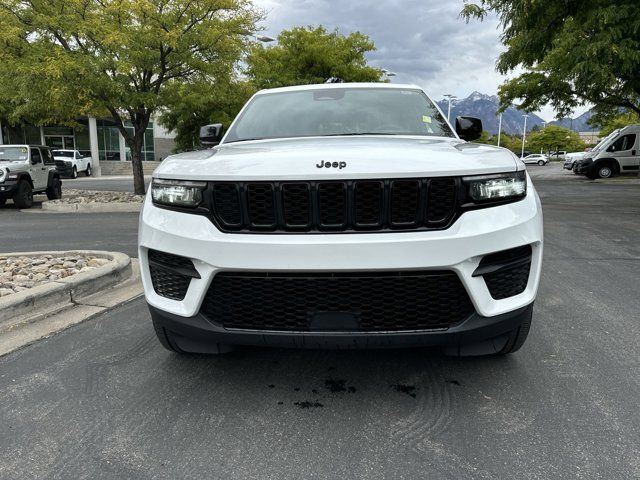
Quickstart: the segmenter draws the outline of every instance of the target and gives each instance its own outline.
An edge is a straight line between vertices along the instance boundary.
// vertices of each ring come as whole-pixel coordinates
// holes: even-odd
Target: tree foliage
[[[245,81],[234,80],[225,83],[219,82],[215,84],[201,84],[197,86],[185,85],[178,86],[178,91],[174,97],[175,101],[169,104],[159,120],[163,126],[176,133],[175,143],[176,143],[175,151],[190,151],[199,147],[199,128],[204,125],[212,123],[221,123],[227,128],[245,103],[255,92],[253,85]]]
[[[543,152],[545,153],[559,151],[575,152],[584,150],[586,146],[578,134],[571,130],[561,127],[553,125],[547,125],[544,129],[529,133],[526,138],[525,148],[532,152]]]
[[[479,3],[466,3],[461,14],[466,18],[483,18],[490,12],[497,14],[503,28],[502,41],[507,50],[499,56],[497,70],[504,74],[517,69],[525,69],[524,73],[506,82],[499,90],[502,107],[506,107],[516,100],[522,100],[521,108],[532,112],[550,103],[556,110],[559,117],[568,115],[576,106],[588,103],[595,105],[596,112],[626,110],[640,113],[640,2],[636,0],[537,0],[479,0]]]
[[[2,99],[11,121],[28,120],[37,124],[71,122],[81,114],[110,115],[131,149],[136,194],[144,192],[141,157],[144,134],[152,114],[169,105],[174,105],[187,84],[198,89],[201,85],[228,80],[245,46],[246,31],[253,31],[259,15],[253,10],[248,0],[29,0],[0,0],[0,79],[3,83]],[[125,128],[125,122],[133,125],[133,134]]]
[[[600,137],[603,138],[607,136],[615,130],[625,127],[629,125],[640,124],[640,116],[634,112],[627,112],[611,117],[604,121],[601,127],[600,132]]]
[[[304,84],[323,83],[331,77],[338,77],[347,82],[372,82],[381,81],[383,71],[368,65],[365,54],[375,50],[374,43],[365,35],[357,31],[345,36],[336,31],[329,32],[322,26],[317,27],[298,27],[280,32],[277,45],[272,46],[254,45],[248,54],[246,73],[249,80],[258,89]]]

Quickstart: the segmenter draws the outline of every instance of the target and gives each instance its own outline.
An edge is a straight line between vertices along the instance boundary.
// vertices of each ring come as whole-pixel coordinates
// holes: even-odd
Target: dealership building
[[[61,148],[78,150],[86,156],[92,156],[92,166],[94,174],[99,175],[117,174],[131,171],[126,165],[131,159],[130,151],[113,120],[91,117],[85,117],[77,120],[78,125],[74,127],[60,126],[35,126],[27,124],[11,125],[4,121],[0,122],[0,144],[37,144],[46,145],[56,149]],[[143,158],[146,164],[145,171],[152,170],[155,165],[172,153],[175,147],[175,134],[167,131],[156,121],[151,121],[144,135]],[[133,134],[133,127],[127,127]]]

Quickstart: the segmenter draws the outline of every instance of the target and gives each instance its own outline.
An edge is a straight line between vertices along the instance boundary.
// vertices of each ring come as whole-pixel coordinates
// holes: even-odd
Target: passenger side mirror
[[[466,141],[472,141],[481,137],[482,131],[482,122],[479,118],[464,116],[458,116],[456,119],[456,132],[460,138]]]
[[[223,137],[223,133],[224,129],[222,124],[210,124],[200,128],[199,138],[202,145],[208,147],[212,147],[218,145]]]

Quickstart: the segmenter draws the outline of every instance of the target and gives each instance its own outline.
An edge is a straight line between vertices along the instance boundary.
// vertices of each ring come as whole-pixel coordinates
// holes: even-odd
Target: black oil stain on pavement
[[[396,384],[390,386],[397,392],[406,394],[413,398],[416,398],[416,387],[412,385]]]
[[[325,382],[325,387],[332,393],[341,393],[345,392],[354,393],[356,392],[356,388],[352,386],[347,386],[345,380],[339,379],[326,379]]]
[[[304,401],[300,402],[295,402],[294,405],[295,405],[302,409],[317,408],[323,408],[324,404],[321,403],[316,401]]]

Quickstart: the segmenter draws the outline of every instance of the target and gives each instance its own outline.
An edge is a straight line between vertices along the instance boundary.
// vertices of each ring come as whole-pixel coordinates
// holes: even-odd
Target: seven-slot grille
[[[442,229],[448,227],[457,214],[457,193],[459,189],[459,179],[446,177],[429,179],[409,179],[279,182],[216,182],[212,183],[213,219],[221,230],[229,232],[281,232],[314,231],[326,232]]]

